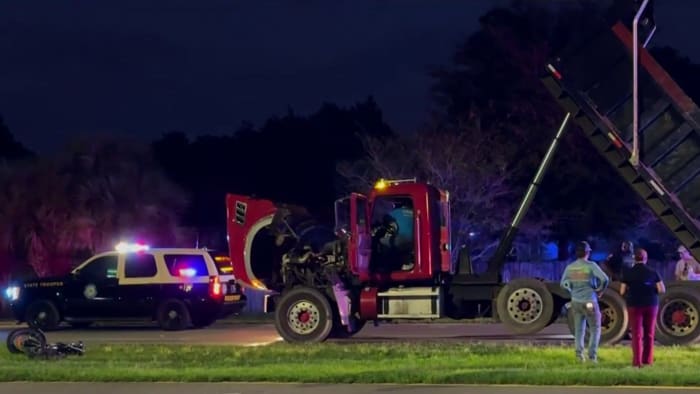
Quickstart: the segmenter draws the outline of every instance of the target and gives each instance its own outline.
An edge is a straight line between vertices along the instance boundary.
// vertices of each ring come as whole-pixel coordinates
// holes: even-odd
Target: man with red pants
[[[633,267],[625,272],[619,292],[625,297],[629,315],[629,324],[632,336],[632,348],[633,358],[632,362],[634,367],[653,364],[653,356],[655,325],[658,311],[659,295],[665,292],[665,286],[658,273],[647,266],[647,251],[640,248],[635,251],[635,263]]]

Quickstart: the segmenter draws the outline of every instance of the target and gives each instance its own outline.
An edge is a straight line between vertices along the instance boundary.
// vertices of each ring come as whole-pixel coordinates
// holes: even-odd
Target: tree
[[[5,160],[13,161],[14,160],[25,159],[33,156],[33,153],[16,140],[4,123],[2,116],[0,116],[0,161]]]
[[[33,157],[33,153],[16,140],[4,123],[3,119],[0,115],[0,283],[4,283],[11,278],[13,273],[21,271],[23,267],[15,254],[16,246],[13,241],[16,230],[16,223],[13,217],[15,207],[10,201],[16,193],[11,180],[15,173],[27,163]]]
[[[11,187],[11,179],[15,169],[7,162],[0,162],[0,283],[5,283],[12,277],[12,273],[17,271],[17,259],[15,255],[15,248],[14,237],[16,229],[16,224],[13,219],[15,207],[11,202],[17,200],[12,197],[13,191]]]
[[[16,173],[6,185],[5,204],[12,206],[11,219],[16,225],[13,232],[16,254],[23,255],[38,276],[65,274],[75,262],[97,252],[112,249],[115,243],[121,240],[143,240],[156,245],[176,246],[182,242],[183,231],[179,227],[179,216],[186,203],[185,193],[165,179],[160,169],[151,157],[147,147],[112,138],[90,138],[76,141],[56,156],[41,158],[27,168]]]
[[[383,120],[382,112],[371,97],[348,108],[343,108],[327,102],[314,113],[304,117],[291,111],[284,116],[272,117],[258,128],[245,123],[235,134],[219,136],[201,136],[191,141],[182,133],[170,133],[153,144],[153,151],[169,176],[192,195],[191,204],[188,208],[187,223],[205,232],[215,232],[219,234],[216,238],[225,241],[225,193],[240,193],[305,206],[322,220],[332,218],[332,202],[337,195],[339,184],[335,168],[337,161],[357,159],[364,154],[360,135],[384,136],[393,133]]]
[[[480,18],[481,28],[458,47],[449,65],[437,68],[430,74],[434,79],[434,117],[438,123],[458,126],[465,125],[494,134],[492,148],[504,151],[513,163],[510,188],[514,189],[513,197],[519,196],[525,189],[564,115],[562,110],[540,82],[549,58],[565,44],[619,16],[607,8],[610,2],[558,2],[554,5],[515,0],[510,7],[496,8]],[[585,139],[582,133],[572,130],[566,136],[544,180],[533,207],[545,212],[553,224],[554,235],[563,241],[572,237],[579,238],[595,234],[615,236],[627,230],[641,210],[641,202]]]

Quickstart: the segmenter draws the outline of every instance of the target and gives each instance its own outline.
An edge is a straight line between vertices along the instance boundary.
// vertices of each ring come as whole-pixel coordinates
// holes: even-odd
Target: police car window
[[[165,263],[169,271],[172,276],[186,277],[199,276],[208,276],[207,264],[203,255],[195,254],[187,255],[189,254],[168,254],[164,256]]]
[[[112,278],[116,278],[118,260],[118,256],[103,256],[92,261],[80,269],[80,276],[94,280]]]
[[[154,277],[157,273],[157,268],[155,258],[153,255],[144,253],[135,253],[131,254],[127,254],[125,261],[125,277],[129,278],[148,277]]]

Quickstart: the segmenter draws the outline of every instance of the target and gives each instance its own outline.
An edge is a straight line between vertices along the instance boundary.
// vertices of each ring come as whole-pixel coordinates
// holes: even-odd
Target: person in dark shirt
[[[623,241],[619,250],[609,255],[603,262],[601,266],[606,274],[610,277],[611,281],[621,281],[625,271],[634,265],[634,260],[633,243],[630,241]]]
[[[635,263],[633,267],[626,271],[621,285],[620,292],[626,300],[629,316],[629,324],[631,331],[632,339],[633,367],[640,367],[653,364],[653,352],[656,320],[658,311],[659,295],[665,292],[665,286],[659,274],[647,266],[647,251],[639,247],[634,253]]]

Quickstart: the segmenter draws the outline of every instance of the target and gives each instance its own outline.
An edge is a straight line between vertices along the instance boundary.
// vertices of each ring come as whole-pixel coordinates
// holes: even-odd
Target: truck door
[[[371,274],[390,275],[392,279],[400,280],[410,278],[420,256],[421,243],[425,237],[419,236],[420,223],[412,196],[408,195],[382,195],[375,198],[373,202],[371,219],[372,227],[371,252]]]
[[[371,240],[367,220],[368,205],[366,197],[360,194],[354,193],[351,196],[351,232],[354,236],[356,243],[355,247],[351,249],[354,253],[353,260],[360,276],[369,275],[369,264],[371,253]]]
[[[451,239],[451,218],[449,194],[447,191],[440,191],[440,208],[439,212],[440,218],[440,243],[441,265],[441,271],[447,273],[453,274],[455,270],[452,263],[451,252],[452,254]]]
[[[347,240],[348,258],[348,262],[352,273],[366,279],[369,274],[369,260],[371,253],[371,242],[367,220],[368,205],[366,196],[353,192],[350,196],[337,200],[335,204],[336,233]]]

